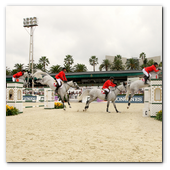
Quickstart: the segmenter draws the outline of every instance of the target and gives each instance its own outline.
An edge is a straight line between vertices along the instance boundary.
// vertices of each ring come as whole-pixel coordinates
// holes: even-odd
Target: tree
[[[62,69],[63,68],[59,65],[52,65],[50,68],[50,73],[59,73]]]
[[[11,75],[13,75],[17,73],[19,71],[17,69],[14,69],[11,71]]]
[[[107,72],[108,70],[111,66],[111,64],[109,60],[108,59],[104,59],[102,63],[99,67],[99,70],[102,70],[104,67]]]
[[[36,69],[36,65],[37,64],[33,63],[33,69]],[[26,67],[27,70],[29,70],[29,62]],[[30,63],[30,72],[32,69],[32,63]]]
[[[35,64],[35,68],[37,69],[44,70],[44,67],[42,63],[37,63],[39,64]]]
[[[160,62],[159,65],[159,67],[162,67],[162,62]]]
[[[87,71],[87,67],[83,64],[76,63],[78,64],[74,65],[74,72],[86,72]]]
[[[72,72],[73,71],[71,65],[72,67],[72,65],[74,62],[73,57],[70,55],[66,55],[66,57],[64,59],[64,67],[66,68],[67,72]]]
[[[103,64],[102,66],[102,63],[99,67],[99,70],[102,71]]]
[[[152,59],[150,59],[147,63],[147,67],[150,66],[152,66],[154,64],[154,60]]]
[[[126,64],[126,68],[130,70],[138,70],[139,68],[139,63],[138,59],[130,58],[131,59],[127,59]]]
[[[89,60],[90,65],[94,66],[93,67],[93,71],[95,71],[95,67],[98,63],[98,58],[95,56],[91,56],[91,58]]]
[[[47,57],[46,56],[42,56],[39,60],[39,63],[43,65],[43,69],[41,70],[46,71],[45,66],[49,66],[47,65],[50,64],[50,63]]]
[[[143,52],[142,52],[139,57],[140,58],[142,59],[144,65],[144,61],[146,57],[146,54]]]
[[[144,67],[147,67],[147,58],[145,58],[142,65],[140,66],[143,70]]]
[[[124,68],[121,55],[118,55],[114,57],[113,66],[112,64],[111,70],[122,70],[126,69]]]
[[[21,71],[24,67],[24,64],[20,64],[22,63],[18,64],[18,63],[13,66],[16,68],[17,72]]]
[[[6,75],[11,75],[11,71],[7,66],[6,69]]]

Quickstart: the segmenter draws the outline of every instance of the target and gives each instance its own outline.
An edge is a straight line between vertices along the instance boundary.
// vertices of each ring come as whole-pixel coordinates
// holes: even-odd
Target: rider
[[[55,77],[57,82],[56,93],[58,92],[59,87],[61,87],[62,83],[62,81],[67,81],[67,79],[65,75],[66,71],[66,68],[64,67],[63,66],[62,71],[59,72]]]
[[[26,70],[23,70],[13,75],[12,80],[14,83],[16,80],[16,78],[18,78],[23,75],[24,75],[25,71]]]
[[[114,77],[109,77],[111,78],[107,80],[104,84],[102,88],[105,92],[105,100],[107,100],[107,96],[110,90],[109,91],[109,86],[113,86],[112,87],[118,86],[117,85],[113,83],[114,79]]]
[[[155,61],[154,65],[144,68],[143,68],[142,72],[143,70],[145,80],[145,84],[147,84],[147,78],[148,80],[151,75],[150,72],[153,71],[157,72],[161,69],[158,68],[158,71],[156,68],[158,67],[158,63],[156,62]]]

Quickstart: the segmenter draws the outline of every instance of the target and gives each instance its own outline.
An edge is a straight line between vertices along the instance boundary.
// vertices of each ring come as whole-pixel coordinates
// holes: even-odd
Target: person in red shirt
[[[115,87],[117,85],[113,83],[114,79],[113,77],[109,77],[111,78],[107,80],[104,84],[102,88],[105,92],[105,100],[107,100],[107,97],[110,90],[109,91],[109,86]]]
[[[65,66],[62,70],[62,71],[59,72],[55,77],[57,82],[56,93],[58,92],[59,87],[61,87],[62,83],[62,81],[67,81],[67,79],[65,75],[66,70]]]
[[[13,75],[12,80],[14,83],[16,80],[16,78],[18,78],[23,75],[24,75],[25,71],[26,70],[23,70]]]
[[[143,70],[145,80],[145,84],[147,84],[147,78],[148,80],[151,75],[150,72],[154,71],[157,72],[161,69],[157,68],[159,69],[155,69],[158,67],[158,63],[156,62],[155,61],[154,65],[144,68],[143,68],[142,72]]]

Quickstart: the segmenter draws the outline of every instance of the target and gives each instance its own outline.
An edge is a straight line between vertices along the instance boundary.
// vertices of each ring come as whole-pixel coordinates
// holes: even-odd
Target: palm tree
[[[91,58],[89,60],[90,65],[94,66],[93,67],[93,71],[95,71],[95,67],[98,63],[98,58],[95,56],[91,56]]]
[[[78,64],[74,65],[74,72],[86,72],[87,71],[87,67],[83,64],[76,63]]]
[[[11,71],[11,75],[13,75],[17,73],[19,71],[17,69],[14,69]]]
[[[50,63],[47,57],[46,56],[42,56],[39,60],[39,63],[43,65],[43,69],[41,70],[46,71],[45,66],[49,66],[47,65],[50,64]]]
[[[151,59],[147,62],[147,66],[152,66],[154,64],[154,60],[152,59]]]
[[[73,57],[70,55],[66,55],[66,57],[64,59],[64,65],[66,68],[67,72],[72,72],[72,70],[71,66],[74,62]]]
[[[126,64],[126,68],[130,70],[138,70],[139,68],[139,63],[138,59],[130,58],[131,59],[127,59]]]
[[[13,66],[16,68],[17,72],[21,71],[23,68],[24,64],[20,64],[22,63],[18,64],[18,63]]]
[[[35,64],[34,68],[42,70],[44,70],[44,67],[42,63],[37,63],[39,64]]]
[[[11,71],[7,66],[6,69],[6,75],[11,75]]]
[[[147,67],[147,58],[145,58],[142,65],[140,66],[142,70],[144,67]]]
[[[108,70],[111,66],[111,64],[109,60],[108,59],[104,59],[102,63],[99,67],[99,70],[102,70],[104,67],[107,72]]]
[[[102,71],[103,65],[102,64],[99,66],[99,70]]]
[[[146,57],[146,54],[143,52],[142,52],[139,57],[140,58],[142,59],[144,65],[144,61]]]
[[[112,64],[111,70],[122,70],[126,69],[124,68],[121,55],[118,55],[114,57],[113,66]]]
[[[59,73],[62,69],[62,67],[61,66],[57,64],[58,65],[52,65],[50,68],[50,73]]]
[[[37,66],[34,62],[33,64],[33,69],[36,69],[36,65]],[[29,64],[27,64],[26,69],[29,70]],[[30,69],[32,69],[32,63],[30,63]]]

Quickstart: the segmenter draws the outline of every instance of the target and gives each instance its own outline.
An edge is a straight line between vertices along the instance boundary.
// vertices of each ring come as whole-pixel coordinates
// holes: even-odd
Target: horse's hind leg
[[[131,98],[133,98],[134,94],[134,92],[131,92],[131,94],[129,96],[127,109],[129,109],[131,102],[130,104]]]
[[[89,100],[87,100],[86,105],[83,111],[85,111],[89,108],[89,104],[97,98],[92,98],[91,96]]]
[[[86,111],[89,107],[89,103],[90,99],[86,101],[86,105],[83,111]]]

